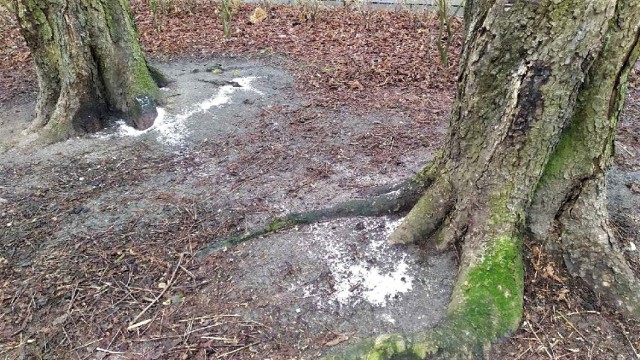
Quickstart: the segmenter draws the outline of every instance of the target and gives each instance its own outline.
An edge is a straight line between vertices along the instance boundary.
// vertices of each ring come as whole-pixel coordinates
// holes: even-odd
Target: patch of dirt
[[[178,62],[158,65],[177,81],[168,90],[164,119],[146,132],[136,131],[122,124],[107,132],[38,149],[15,148],[6,152],[0,167],[4,175],[0,183],[2,256],[3,346],[12,356],[63,358],[70,356],[99,356],[113,358],[171,358],[183,356],[237,358],[261,358],[314,357],[329,346],[389,331],[413,330],[434,324],[443,316],[457,267],[451,253],[429,258],[416,248],[407,252],[389,248],[383,243],[394,219],[351,219],[285,232],[202,259],[193,258],[194,251],[224,234],[259,223],[270,216],[322,206],[359,195],[360,191],[399,180],[418,170],[437,144],[443,130],[399,112],[365,115],[317,106],[293,90],[293,77],[283,70],[263,62],[213,58],[210,62]],[[222,71],[216,74],[205,70],[213,64]],[[228,82],[243,84],[232,92]],[[167,128],[177,136],[167,137]],[[410,132],[423,134],[413,138]]]
[[[204,244],[277,215],[329,205],[411,176],[442,142],[454,89],[456,66],[441,68],[433,39],[436,23],[430,15],[384,11],[368,16],[344,9],[321,11],[316,22],[302,22],[299,8],[275,5],[266,21],[257,26],[244,23],[253,7],[242,5],[234,23],[234,36],[226,42],[210,3],[198,2],[193,13],[182,7],[161,18],[162,32],[156,33],[147,2],[134,2],[134,10],[145,48],[176,81],[167,91],[164,120],[148,131],[136,132],[122,124],[102,134],[35,149],[12,146],[33,115],[35,81],[27,50],[10,18],[1,17],[0,62],[0,157],[0,356],[10,358],[184,359],[188,358],[265,359],[315,358],[327,350],[380,332],[409,331],[435,324],[443,315],[455,273],[455,253],[429,256],[417,248],[388,249],[381,242],[397,219],[349,219],[282,232],[200,259],[193,255]],[[520,330],[495,349],[490,358],[632,359],[640,347],[640,325],[613,314],[580,283],[565,274],[561,263],[529,244],[525,320]],[[631,262],[639,258],[636,210],[640,207],[638,150],[638,77],[636,73],[616,142],[616,168],[609,177],[610,208]],[[228,81],[244,82],[233,91],[225,85]],[[451,58],[455,58],[459,39],[455,40]]]

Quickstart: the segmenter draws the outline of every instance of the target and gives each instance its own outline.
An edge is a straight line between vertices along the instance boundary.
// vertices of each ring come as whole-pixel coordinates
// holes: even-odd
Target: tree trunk
[[[535,1],[468,0],[465,12],[465,36],[456,102],[452,114],[446,147],[431,185],[389,239],[396,244],[428,241],[439,250],[455,244],[461,249],[460,268],[445,323],[422,334],[384,336],[358,346],[342,358],[386,359],[401,355],[405,358],[423,358],[434,355],[445,358],[464,358],[482,355],[493,341],[517,329],[522,318],[524,273],[522,242],[526,236],[550,243],[563,257],[570,272],[581,277],[623,314],[640,319],[640,284],[624,259],[609,228],[605,204],[604,173],[611,162],[616,123],[624,102],[628,75],[640,52],[640,0],[543,0]]]
[[[156,115],[155,104],[160,98],[160,92],[150,73],[138,41],[137,33],[130,12],[128,0],[14,0],[13,5],[21,30],[34,58],[39,84],[39,92],[35,119],[31,129],[42,132],[48,142],[58,141],[83,133],[96,131],[104,127],[107,114],[111,112],[130,118],[140,130],[151,126]]]

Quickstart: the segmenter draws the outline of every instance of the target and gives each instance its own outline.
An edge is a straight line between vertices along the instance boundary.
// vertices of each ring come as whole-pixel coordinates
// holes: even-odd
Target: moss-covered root
[[[594,291],[624,314],[636,319],[640,319],[640,282],[635,276],[625,259],[608,225],[608,215],[605,203],[605,185],[602,176],[588,181],[583,185],[580,193],[573,205],[568,207],[560,217],[562,246],[566,254],[565,261],[568,269],[573,275],[581,277],[592,287]]]
[[[424,190],[423,187],[430,183],[425,174],[421,172],[418,183],[415,178],[403,183],[402,187],[381,195],[374,196],[369,198],[347,201],[328,208],[299,213],[294,213],[286,216],[273,219],[267,225],[244,231],[240,233],[209,244],[197,252],[199,256],[203,256],[211,253],[219,249],[236,245],[270,233],[291,228],[298,225],[317,223],[334,219],[361,216],[380,216],[407,211],[413,207],[419,199]]]
[[[408,336],[398,335],[385,335],[359,343],[341,353],[329,355],[326,359],[364,359],[368,360],[391,359],[423,359],[427,358],[456,359],[466,359],[482,357],[490,348],[492,343],[516,330],[522,318],[524,273],[521,249],[521,241],[519,237],[503,237],[495,240],[480,254],[474,255],[475,262],[469,267],[462,270],[456,284],[447,319],[440,325],[426,332]]]
[[[453,190],[451,185],[446,176],[441,176],[435,182],[420,199],[398,227],[390,236],[388,240],[390,244],[409,244],[425,240],[439,228],[453,207],[454,203]]]

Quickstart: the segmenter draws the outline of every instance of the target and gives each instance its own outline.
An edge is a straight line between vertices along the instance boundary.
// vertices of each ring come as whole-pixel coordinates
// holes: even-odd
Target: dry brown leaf
[[[332,340],[326,342],[325,345],[328,346],[335,346],[343,342],[348,340],[349,338],[347,335],[341,334]]]
[[[258,24],[263,22],[267,17],[267,12],[261,7],[256,7],[253,12],[249,18],[250,23],[255,24],[253,25]]]
[[[364,88],[362,84],[358,81],[356,81],[358,80],[350,82],[350,84],[351,88],[355,90],[364,90]]]
[[[557,301],[567,301],[567,296],[569,293],[570,292],[568,288],[562,288],[558,294],[558,295],[556,298]]]
[[[554,267],[555,264],[553,262],[549,262],[545,267],[542,275],[546,278],[555,280],[556,281],[560,283],[564,283],[564,279],[557,275],[557,273]]]

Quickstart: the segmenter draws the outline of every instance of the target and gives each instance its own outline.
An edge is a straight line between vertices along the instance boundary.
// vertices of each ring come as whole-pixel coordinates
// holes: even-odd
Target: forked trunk
[[[36,111],[36,118],[31,129],[42,132],[47,141],[57,141],[79,134],[96,131],[104,127],[107,114],[111,112],[119,113],[133,120],[138,128],[148,128],[155,117],[155,104],[160,95],[158,88],[151,75],[139,44],[137,35],[130,11],[128,0],[59,0],[55,1],[35,0],[14,0],[13,5],[21,30],[34,58],[40,88]]]

